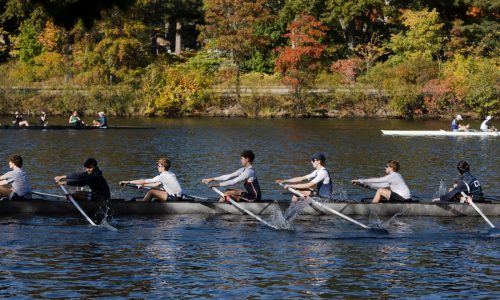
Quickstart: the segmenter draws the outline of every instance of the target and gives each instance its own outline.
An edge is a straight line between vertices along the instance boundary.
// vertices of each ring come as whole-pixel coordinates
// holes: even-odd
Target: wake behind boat
[[[489,136],[498,137],[500,134],[496,131],[457,131],[435,130],[381,130],[383,135],[394,136]]]

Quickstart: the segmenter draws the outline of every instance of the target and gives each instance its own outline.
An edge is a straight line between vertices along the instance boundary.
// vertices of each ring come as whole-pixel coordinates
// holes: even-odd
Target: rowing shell
[[[368,216],[372,213],[382,216],[392,216],[399,213],[409,216],[429,216],[444,217],[467,216],[479,216],[471,206],[466,204],[446,202],[422,202],[400,203],[383,203],[375,204],[354,202],[342,202],[340,203],[322,203],[330,208],[347,215],[363,215]],[[228,203],[219,203],[215,201],[179,201],[146,203],[142,202],[133,202],[116,199],[109,201],[108,205],[113,216],[136,215],[144,215],[148,216],[178,214],[242,214],[241,210]],[[47,215],[74,215],[78,213],[69,201],[59,201],[35,199],[27,201],[0,201],[0,215],[28,214]],[[259,215],[271,215],[275,210],[275,205],[284,210],[289,207],[290,201],[283,201],[277,202],[268,200],[257,202],[240,202],[239,204],[253,213]],[[500,203],[477,203],[486,216],[500,216]],[[80,206],[91,216],[102,210],[102,203],[85,201],[79,201]],[[322,208],[313,204],[304,208],[301,214],[308,215],[316,215],[329,214]]]
[[[101,127],[85,126],[81,126],[77,127],[68,125],[59,125],[37,126],[39,125],[26,126],[0,125],[0,129],[26,130],[98,130],[121,129],[128,129],[126,130],[135,129],[155,129],[152,127],[126,126],[113,126]]]
[[[499,136],[500,134],[497,132],[493,132],[471,131],[456,131],[434,130],[381,130],[383,135],[398,136]]]

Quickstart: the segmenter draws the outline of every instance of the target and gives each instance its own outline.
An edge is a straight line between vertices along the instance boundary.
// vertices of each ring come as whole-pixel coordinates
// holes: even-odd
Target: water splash
[[[389,219],[386,221],[382,221],[378,215],[375,212],[371,211],[370,213],[368,226],[373,229],[382,229],[386,230],[388,228],[396,225],[397,226],[404,224],[400,221],[399,217],[403,216],[403,214],[402,213],[398,213],[394,215]]]
[[[109,206],[109,204],[107,201],[102,203],[104,204],[100,206],[99,211],[97,214],[101,219],[101,221],[98,226],[104,227],[112,231],[116,231],[118,230],[109,223],[112,219],[112,211]]]
[[[271,217],[272,221],[272,224],[276,225],[279,229],[292,230],[294,229],[293,222],[303,209],[311,204],[311,199],[303,198],[299,201],[295,202],[291,202],[290,206],[284,212],[280,209],[278,205],[273,205],[273,209]]]
[[[434,195],[434,198],[439,198],[441,196],[445,195],[447,192],[447,187],[444,181],[441,178],[438,190]]]
[[[335,202],[347,202],[348,200],[348,195],[347,190],[343,182],[338,181],[336,182],[332,182],[333,184],[331,199]]]

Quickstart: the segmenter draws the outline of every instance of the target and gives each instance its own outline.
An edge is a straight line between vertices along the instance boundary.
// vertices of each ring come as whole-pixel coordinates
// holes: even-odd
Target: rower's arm
[[[5,185],[9,184],[8,180],[4,179],[3,178],[0,182],[0,185]]]
[[[299,176],[301,177],[296,177],[289,179],[287,179],[280,182],[283,183],[285,184],[288,183],[296,183],[301,182],[305,180],[307,180],[307,176]]]
[[[308,189],[314,187],[316,184],[312,181],[309,182],[297,184],[290,184],[292,185],[287,184],[286,186],[291,188],[300,189]]]

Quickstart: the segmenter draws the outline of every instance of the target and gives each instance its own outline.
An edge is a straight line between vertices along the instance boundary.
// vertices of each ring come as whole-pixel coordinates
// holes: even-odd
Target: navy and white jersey
[[[463,192],[467,195],[471,196],[474,201],[484,201],[484,197],[481,186],[477,178],[468,172],[465,172],[461,177],[461,179],[457,186],[450,191],[444,195],[440,197],[440,201],[458,201],[457,197],[460,197],[461,192]]]
[[[332,184],[331,179],[329,173],[324,166],[319,169],[320,170],[316,170],[306,176],[307,179],[312,181],[316,186],[316,192],[318,196],[326,198],[331,198],[332,190]]]
[[[244,182],[244,186],[247,192],[253,200],[261,200],[261,193],[260,186],[258,182],[256,174],[253,166],[250,166],[245,168],[245,167],[241,168],[234,172],[230,174],[223,175],[218,177],[215,177],[214,180],[223,181],[219,183],[220,187],[225,186],[233,185],[240,182]]]
[[[459,125],[457,120],[455,119],[452,120],[452,121],[450,130],[455,131],[457,131],[459,129]]]
[[[67,184],[71,186],[88,186],[91,190],[91,200],[96,201],[105,201],[109,200],[111,196],[109,188],[107,182],[103,176],[102,171],[95,167],[90,175],[86,172],[76,173],[66,176]]]
[[[480,130],[483,131],[488,131],[490,128],[490,124],[489,124],[491,120],[484,120],[480,126]]]
[[[107,127],[107,117],[105,116],[100,116],[97,120],[99,123],[100,124],[99,127]]]
[[[410,191],[403,178],[401,174],[397,172],[393,172],[383,177],[366,179],[360,179],[359,182],[363,184],[367,184],[372,188],[376,189],[381,188],[389,188],[392,192],[396,193],[405,199],[411,199],[411,195]]]

